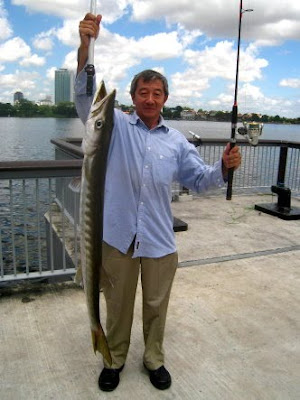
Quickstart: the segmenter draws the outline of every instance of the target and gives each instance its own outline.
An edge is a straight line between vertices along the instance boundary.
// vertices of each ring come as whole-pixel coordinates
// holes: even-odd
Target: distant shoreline
[[[60,119],[76,119],[80,117],[76,116],[65,116],[61,115],[41,116],[18,116],[2,115],[0,118],[18,118],[23,119],[21,118],[27,119],[31,118],[40,119],[47,119],[51,118]],[[227,121],[215,119],[194,119],[174,118],[175,119],[163,117],[166,121],[170,120],[171,121],[185,121],[190,122],[188,121],[199,122],[208,122],[231,123],[231,121]],[[263,124],[284,125],[300,125],[300,121],[298,122],[275,121],[274,121],[270,121],[266,122],[262,122]],[[242,120],[239,120],[238,123],[242,123]],[[257,122],[259,121],[254,121]]]

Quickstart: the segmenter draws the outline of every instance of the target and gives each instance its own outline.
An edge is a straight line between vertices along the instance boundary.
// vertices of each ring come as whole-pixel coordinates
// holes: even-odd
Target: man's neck
[[[144,118],[143,120],[137,113],[137,115],[143,123],[147,126],[149,130],[151,130],[155,128],[159,125],[160,120],[160,116],[158,120],[154,119],[156,120],[149,119],[149,120]]]

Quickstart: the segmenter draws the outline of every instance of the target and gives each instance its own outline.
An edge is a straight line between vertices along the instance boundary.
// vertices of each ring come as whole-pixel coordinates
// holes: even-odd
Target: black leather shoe
[[[164,390],[169,388],[171,385],[171,376],[164,366],[161,366],[161,367],[155,370],[150,370],[146,368],[148,370],[151,383],[153,384],[153,386],[160,390]]]
[[[99,377],[98,384],[100,389],[103,391],[109,392],[115,390],[118,385],[120,381],[119,376],[120,372],[123,370],[124,366],[123,364],[123,366],[117,369],[113,369],[103,368],[103,369]]]

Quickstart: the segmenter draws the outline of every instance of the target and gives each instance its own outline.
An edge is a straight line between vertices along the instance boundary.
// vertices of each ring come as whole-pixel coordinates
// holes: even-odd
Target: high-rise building
[[[22,92],[18,91],[14,93],[14,104],[21,101],[23,98],[24,100],[24,96]]]
[[[61,102],[74,102],[73,88],[74,76],[73,71],[72,71],[65,69],[59,69],[55,71],[55,104],[57,104]]]

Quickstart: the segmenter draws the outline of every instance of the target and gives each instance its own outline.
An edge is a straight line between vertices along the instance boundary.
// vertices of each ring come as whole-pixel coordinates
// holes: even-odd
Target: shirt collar
[[[169,131],[169,127],[167,126],[165,121],[161,114],[159,118],[158,124],[154,129],[153,127],[152,131],[157,129],[160,128],[161,128],[164,133],[168,133]],[[135,111],[134,113],[130,115],[129,121],[132,125],[136,125],[139,123],[144,124],[142,125],[146,126],[144,122],[142,120],[137,114]]]

